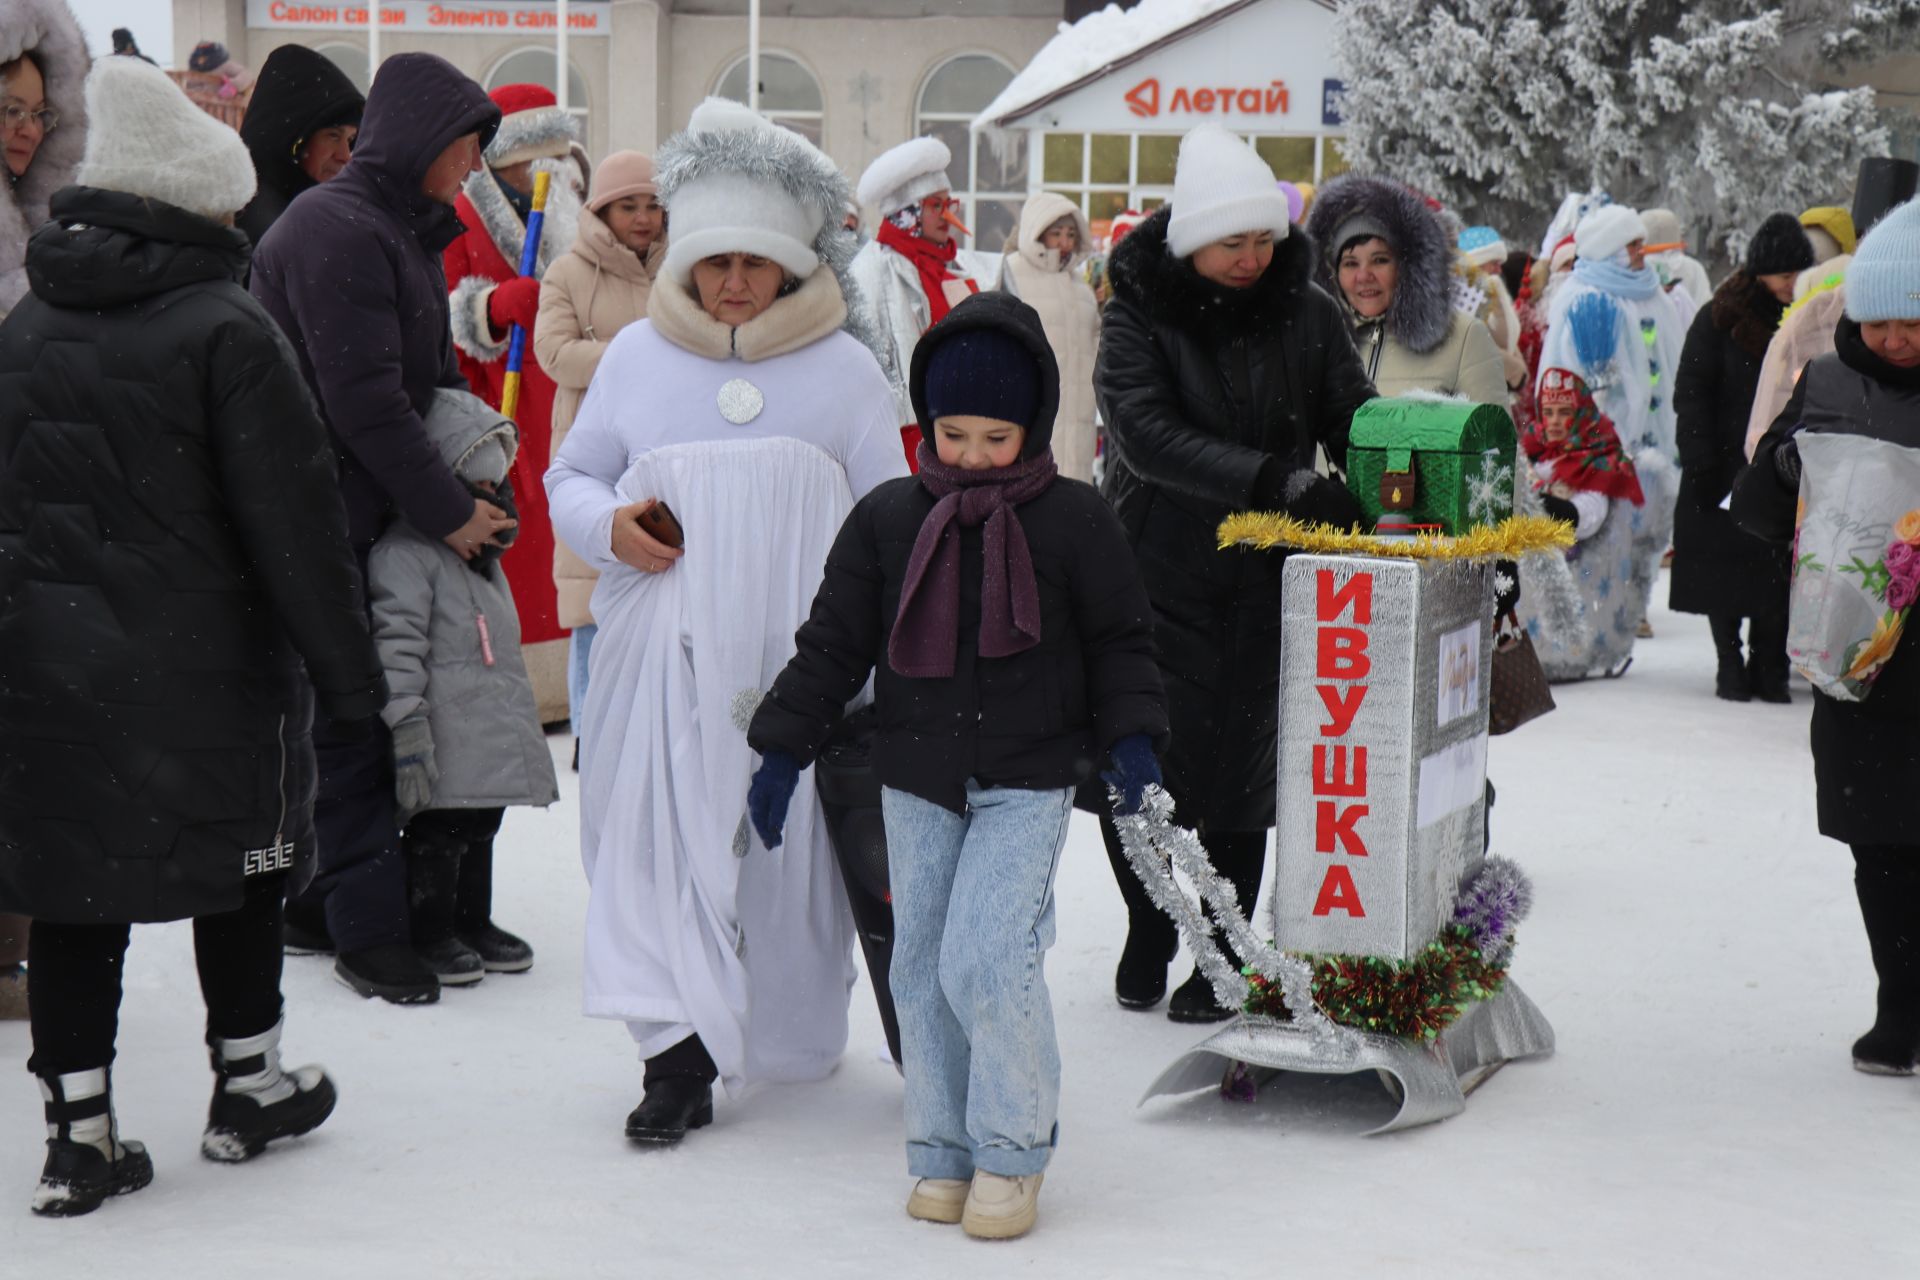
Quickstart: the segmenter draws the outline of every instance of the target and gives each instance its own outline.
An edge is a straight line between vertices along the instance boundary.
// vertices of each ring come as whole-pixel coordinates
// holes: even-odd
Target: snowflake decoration
[[[1478,472],[1466,477],[1468,521],[1476,525],[1493,525],[1509,511],[1513,482],[1513,467],[1502,463],[1498,449],[1490,449],[1484,452]]]
[[[1515,584],[1514,578],[1503,571],[1496,570],[1494,577],[1494,588],[1496,595],[1506,595],[1514,590]]]

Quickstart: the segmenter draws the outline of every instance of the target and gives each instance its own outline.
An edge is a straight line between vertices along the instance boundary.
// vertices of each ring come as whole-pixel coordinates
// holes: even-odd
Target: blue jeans
[[[1071,812],[1072,790],[983,789],[970,782],[964,816],[891,787],[883,791],[895,933],[890,979],[901,1031],[909,1173],[922,1178],[969,1179],[976,1169],[1007,1177],[1035,1174],[1045,1169],[1056,1141],[1060,1064],[1050,1000],[1043,973],[1044,955],[1055,939],[1053,883]]]
[[[572,722],[571,729],[576,738],[583,736],[581,723],[587,703],[590,650],[598,629],[596,623],[572,628],[569,646],[568,665],[568,682],[569,712]]]

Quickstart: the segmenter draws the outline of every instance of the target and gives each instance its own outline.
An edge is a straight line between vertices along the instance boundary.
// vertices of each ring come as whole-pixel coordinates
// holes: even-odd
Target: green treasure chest
[[[1362,405],[1353,415],[1348,453],[1347,484],[1370,521],[1377,525],[1386,516],[1390,525],[1424,527],[1453,536],[1480,525],[1496,525],[1511,516],[1517,434],[1510,415],[1501,406],[1425,398],[1377,398]]]

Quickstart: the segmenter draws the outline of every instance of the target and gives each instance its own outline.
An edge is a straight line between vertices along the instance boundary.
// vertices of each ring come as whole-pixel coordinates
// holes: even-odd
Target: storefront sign
[[[1290,95],[1284,81],[1275,80],[1263,87],[1204,87],[1172,86],[1165,90],[1166,111],[1170,114],[1186,114],[1255,117],[1284,116],[1289,109]],[[1160,116],[1164,90],[1158,78],[1147,78],[1124,94],[1129,109],[1136,116],[1151,119]]]
[[[558,28],[558,12],[555,4],[515,0],[385,0],[376,7],[382,31],[516,35],[554,34]],[[303,0],[247,0],[248,27],[278,30],[366,30],[369,22],[369,6],[364,3],[310,3]],[[575,2],[568,14],[568,33],[575,36],[605,36],[611,33],[611,10],[606,4]]]
[[[1345,85],[1343,80],[1331,78],[1322,80],[1322,101],[1321,116],[1322,124],[1329,127],[1341,126],[1344,122],[1344,105]]]

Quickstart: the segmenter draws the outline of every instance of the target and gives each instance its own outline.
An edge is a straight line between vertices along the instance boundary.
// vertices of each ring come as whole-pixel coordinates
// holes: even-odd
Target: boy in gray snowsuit
[[[414,948],[444,986],[476,983],[488,972],[524,972],[533,964],[530,945],[491,923],[493,842],[507,805],[549,805],[558,798],[557,781],[523,660],[517,615],[496,547],[465,561],[447,545],[396,519],[371,550],[368,572],[374,631],[390,694],[383,716],[393,738],[395,785],[407,864]],[[442,388],[424,420],[427,433],[456,475],[478,496],[513,513],[506,481],[518,442],[514,424],[465,391]]]

